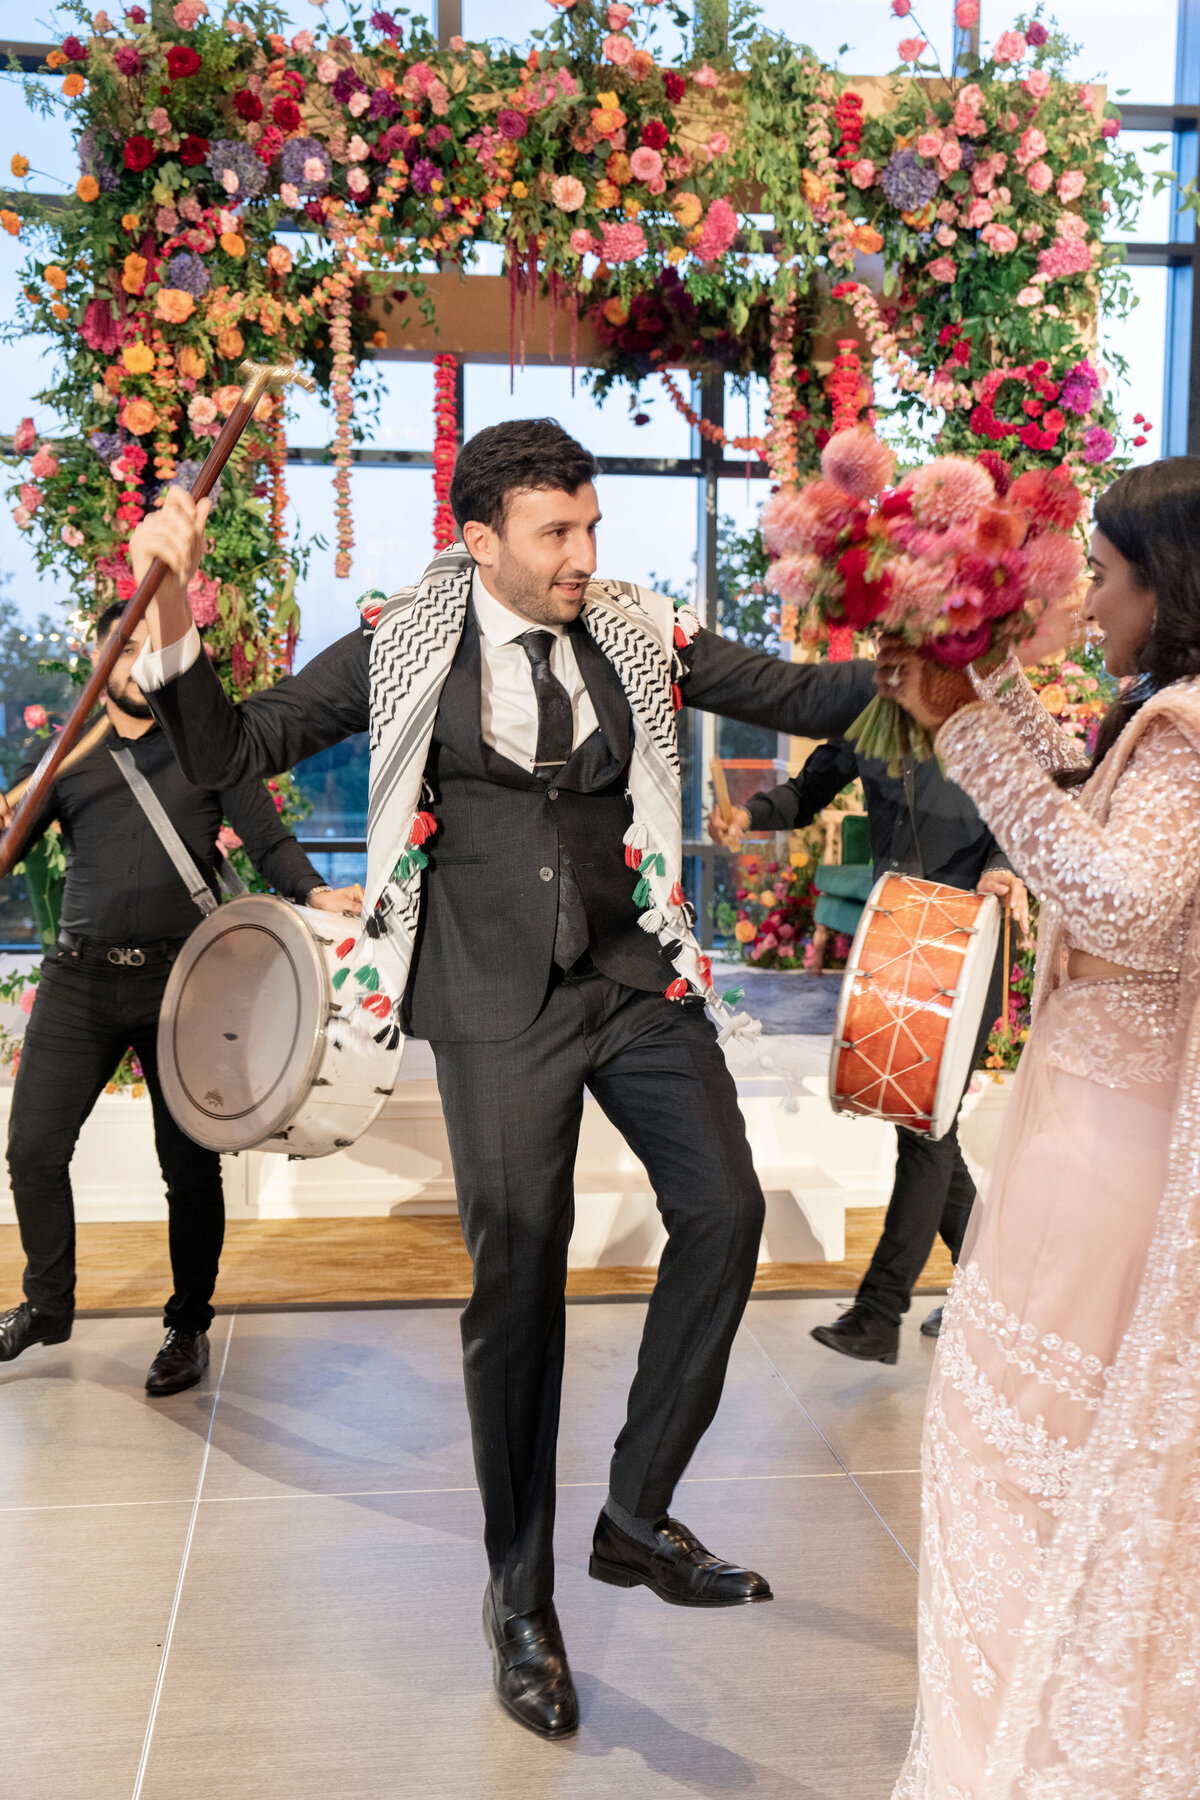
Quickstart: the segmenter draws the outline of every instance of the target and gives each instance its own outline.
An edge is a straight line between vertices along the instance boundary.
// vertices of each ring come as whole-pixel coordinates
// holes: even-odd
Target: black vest
[[[537,1017],[551,983],[562,849],[572,863],[587,914],[591,957],[601,972],[631,987],[663,991],[676,974],[653,936],[641,930],[632,897],[638,876],[625,866],[623,838],[633,816],[625,785],[634,736],[631,712],[617,674],[582,624],[572,628],[572,644],[599,723],[549,786],[484,743],[481,724],[481,651],[475,617],[471,612],[440,697],[425,775],[439,829],[430,843],[414,957],[401,1017],[406,1033],[437,1041],[498,1041],[518,1035]]]

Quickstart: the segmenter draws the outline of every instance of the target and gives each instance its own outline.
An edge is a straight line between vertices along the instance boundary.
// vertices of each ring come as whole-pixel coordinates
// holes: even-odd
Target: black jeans
[[[485,1511],[485,1543],[498,1604],[518,1614],[546,1605],[553,1594],[555,1463],[564,1346],[567,1251],[574,1215],[573,1171],[586,1086],[648,1171],[668,1235],[646,1316],[638,1365],[610,1471],[613,1498],[636,1515],[655,1517],[668,1510],[674,1489],[719,1403],[729,1351],[753,1283],[764,1208],[732,1080],[702,1005],[631,989],[591,969],[556,984],[535,1022],[516,1038],[497,1043],[433,1043],[465,1239],[474,1267],[473,1295],[462,1316],[465,1382],[477,1474]]]
[[[224,1233],[224,1207],[219,1155],[195,1144],[178,1126],[165,1105],[157,1073],[157,1024],[170,964],[149,964],[140,968],[84,965],[59,946],[46,956],[21,1053],[13,1095],[8,1144],[10,1181],[26,1259],[24,1290],[31,1304],[52,1314],[69,1313],[73,1309],[75,1284],[75,1220],[69,1168],[80,1130],[126,1050],[131,1045],[141,1064],[152,1104],[158,1157],[167,1189],[170,1254],[174,1291],[165,1309],[164,1324],[188,1332],[206,1329],[214,1316],[211,1305]]]
[[[946,1136],[935,1142],[904,1127],[897,1127],[897,1156],[894,1182],[881,1237],[857,1293],[857,1301],[897,1326],[910,1305],[912,1292],[939,1234],[956,1265],[977,1192],[958,1143],[957,1120]],[[972,1061],[973,1070],[1002,1010],[1002,943],[988,992]]]

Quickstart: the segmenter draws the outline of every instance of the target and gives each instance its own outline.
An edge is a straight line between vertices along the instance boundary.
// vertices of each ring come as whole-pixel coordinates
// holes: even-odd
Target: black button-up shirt
[[[57,781],[34,833],[35,837],[58,819],[68,862],[61,917],[62,929],[90,943],[133,945],[187,937],[202,917],[111,754],[114,749],[128,748],[211,887],[218,894],[216,839],[225,817],[239,836],[253,864],[270,886],[286,897],[300,902],[323,881],[282,821],[263,782],[251,777],[224,791],[196,788],[184,777],[160,728],[155,726],[139,739],[121,739],[113,733]],[[30,760],[19,773],[28,775],[37,764]]]

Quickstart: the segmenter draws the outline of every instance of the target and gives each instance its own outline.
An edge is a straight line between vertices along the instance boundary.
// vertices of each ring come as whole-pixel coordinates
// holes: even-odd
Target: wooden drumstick
[[[733,822],[734,811],[729,792],[724,768],[720,759],[715,757],[710,760],[710,770],[715,794],[722,821],[727,825]]]
[[[78,763],[100,743],[111,727],[111,722],[105,714],[92,726],[76,746],[60,763],[56,773],[60,776]],[[4,797],[9,805],[14,806],[22,797],[34,778],[35,770],[9,790]]]
[[[34,772],[12,820],[0,841],[0,879],[9,874],[21,857],[34,823],[66,759],[78,742],[87,720],[102,697],[118,658],[140,622],[167,572],[167,565],[156,557],[104,643],[81,695],[63,727]],[[198,501],[209,495],[259,404],[268,391],[293,383],[313,393],[316,382],[289,364],[273,365],[245,361],[240,367],[246,383],[191,487],[191,496]]]
[[[1009,999],[1010,987],[1012,906],[1010,893],[1006,893],[1004,907],[1004,967],[1002,993],[1003,997],[1003,1019],[1007,1027],[1009,1017]]]

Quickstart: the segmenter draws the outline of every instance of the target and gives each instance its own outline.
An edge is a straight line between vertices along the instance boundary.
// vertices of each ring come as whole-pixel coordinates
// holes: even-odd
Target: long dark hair
[[[1129,564],[1136,584],[1154,593],[1156,604],[1155,623],[1138,656],[1138,679],[1112,703],[1100,726],[1090,767],[1058,773],[1059,786],[1081,785],[1096,770],[1130,720],[1153,693],[1178,680],[1200,674],[1200,456],[1181,456],[1131,469],[1118,478],[1095,503],[1094,524]]]

